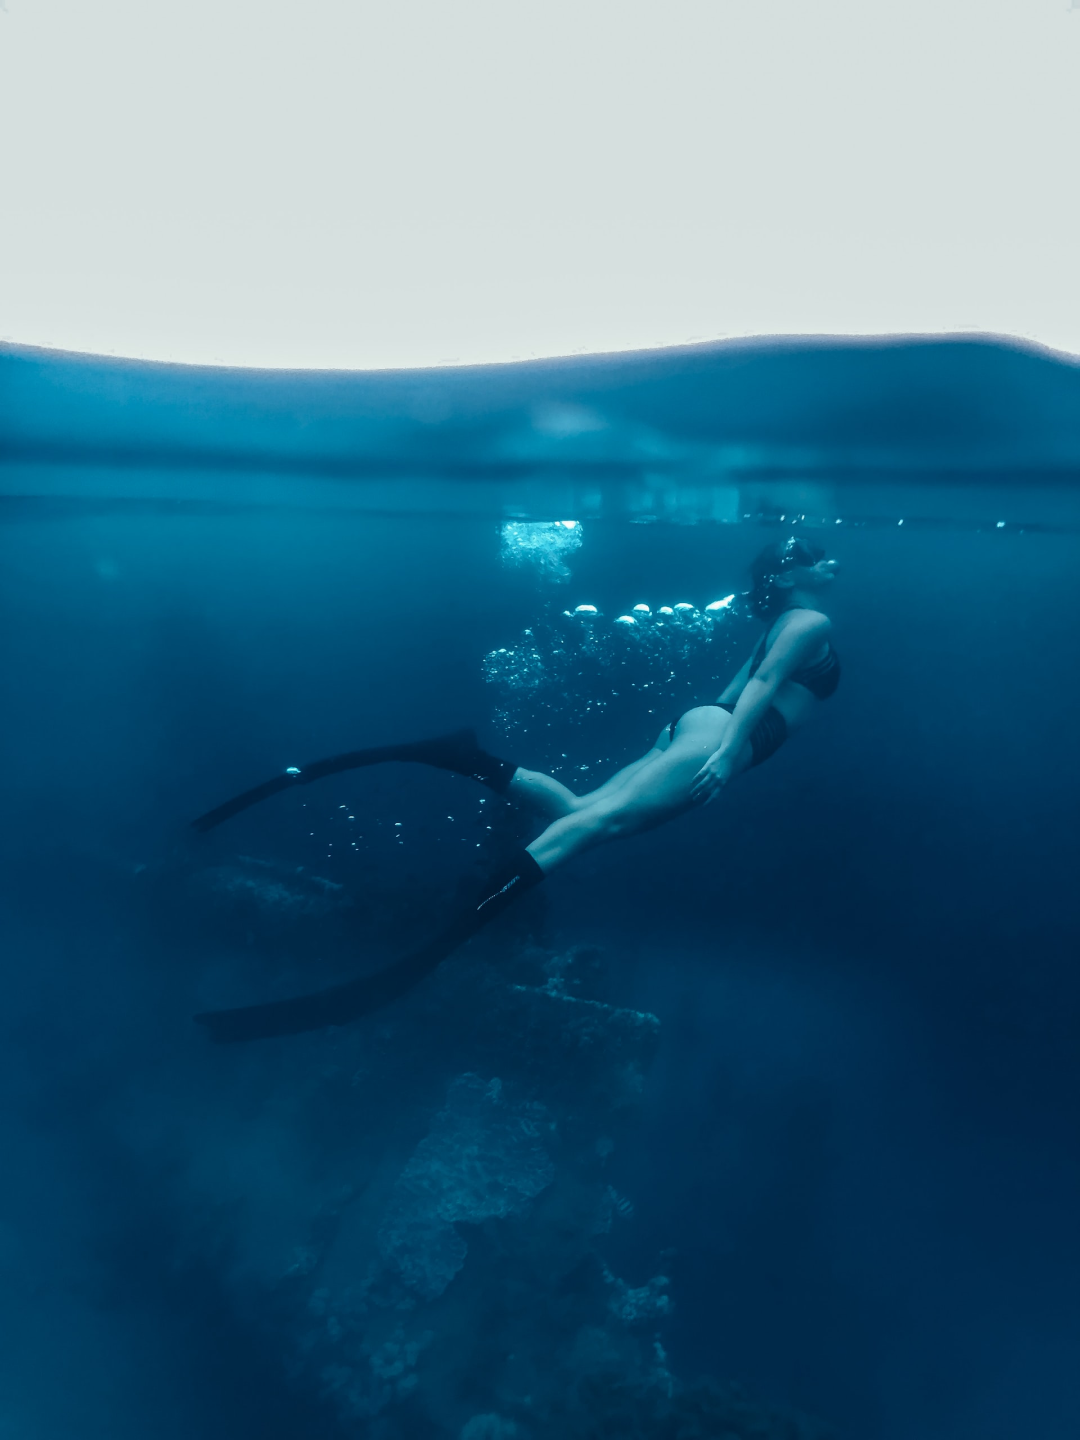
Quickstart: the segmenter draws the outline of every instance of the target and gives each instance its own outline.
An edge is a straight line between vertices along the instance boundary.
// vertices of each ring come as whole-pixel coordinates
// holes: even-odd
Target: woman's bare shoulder
[[[832,630],[832,622],[824,612],[810,609],[798,609],[789,612],[780,618],[780,624],[774,625],[771,635],[774,643],[783,634],[797,636],[813,634],[823,639],[828,638]]]

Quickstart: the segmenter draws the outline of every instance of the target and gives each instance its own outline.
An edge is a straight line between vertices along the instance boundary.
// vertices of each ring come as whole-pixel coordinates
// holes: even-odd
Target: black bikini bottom
[[[751,732],[750,741],[752,753],[751,768],[762,763],[773,755],[787,739],[788,731],[786,720],[780,711],[771,705]],[[734,713],[735,705],[729,702],[717,702],[713,708],[720,708],[730,713]],[[669,735],[672,739],[681,716],[671,722],[669,729]]]

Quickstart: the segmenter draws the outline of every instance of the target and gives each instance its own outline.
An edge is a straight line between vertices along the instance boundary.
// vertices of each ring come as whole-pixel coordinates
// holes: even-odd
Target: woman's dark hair
[[[793,566],[812,566],[825,556],[825,550],[792,536],[786,541],[773,543],[760,552],[750,564],[752,587],[746,598],[752,613],[762,619],[770,619],[782,610],[786,587],[778,587],[775,582],[786,568]]]

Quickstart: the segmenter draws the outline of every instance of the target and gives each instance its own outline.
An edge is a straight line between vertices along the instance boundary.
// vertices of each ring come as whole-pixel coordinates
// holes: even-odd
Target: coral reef
[[[380,1252],[405,1285],[423,1299],[432,1300],[442,1294],[464,1263],[469,1248],[456,1224],[474,1224],[524,1213],[530,1200],[553,1181],[554,1167],[543,1146],[544,1135],[555,1127],[546,1108],[533,1101],[511,1106],[503,1099],[501,1080],[484,1081],[468,1073],[452,1083],[445,1107],[437,1114],[427,1137],[419,1144],[397,1182],[388,1214],[379,1233]]]
[[[670,1370],[662,1332],[673,1303],[663,1270],[631,1280],[614,1273],[603,1247],[614,1226],[631,1222],[634,1204],[611,1185],[607,1165],[614,1150],[632,1136],[643,1080],[660,1041],[657,1018],[606,1002],[603,955],[595,949],[560,950],[535,942],[543,902],[476,941],[398,1005],[363,1024],[228,1055],[241,1094],[259,1090],[267,1117],[264,1143],[305,1178],[295,1197],[244,1176],[234,1199],[247,1216],[235,1298],[301,1389],[321,1397],[336,1412],[342,1435],[362,1440],[696,1440],[825,1440],[825,1427],[752,1401],[731,1385],[684,1385]],[[353,903],[324,885],[246,860],[204,871],[194,882],[217,926],[226,902],[248,916],[253,905],[269,916]]]

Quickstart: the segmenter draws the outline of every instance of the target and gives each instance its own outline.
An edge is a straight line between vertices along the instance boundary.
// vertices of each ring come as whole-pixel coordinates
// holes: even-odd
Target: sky
[[[186,0],[0,0],[0,341],[148,358],[226,365],[369,368],[475,362],[675,344],[737,336],[989,332],[1080,354],[1080,0],[392,0]]]

